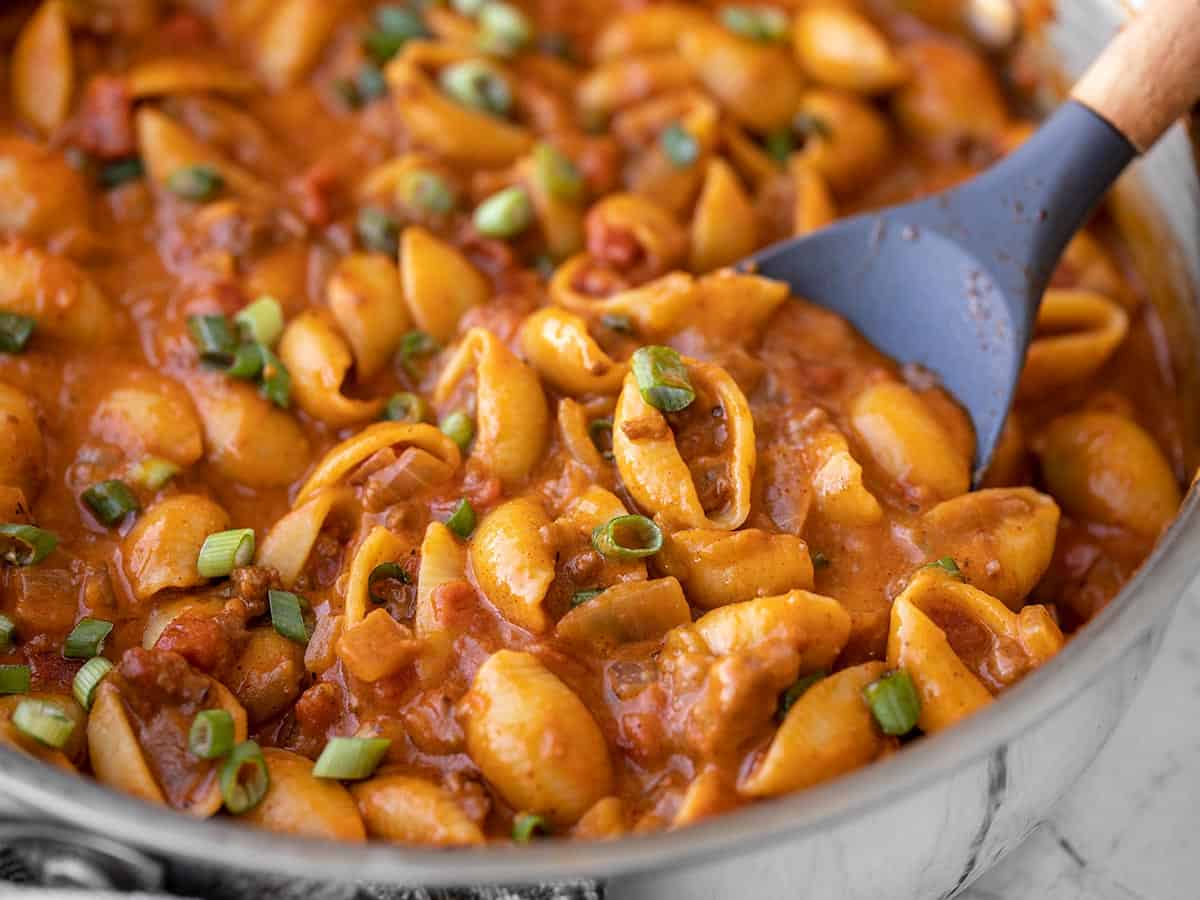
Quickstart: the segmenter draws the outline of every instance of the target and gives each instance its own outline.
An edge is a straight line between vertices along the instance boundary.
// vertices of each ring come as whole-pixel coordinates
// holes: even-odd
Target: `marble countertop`
[[[1197,581],[1182,600],[1159,655],[1133,705],[1095,763],[1028,840],[962,895],[961,900],[1190,900],[1200,895],[1200,714],[1195,700],[1200,696],[1200,585]]]

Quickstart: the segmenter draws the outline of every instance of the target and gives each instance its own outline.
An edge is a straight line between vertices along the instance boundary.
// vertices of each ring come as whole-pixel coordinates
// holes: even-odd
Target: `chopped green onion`
[[[359,780],[367,778],[376,770],[390,748],[391,740],[384,738],[333,737],[325,746],[312,771],[313,777],[343,780]]]
[[[5,652],[11,649],[14,641],[15,625],[11,618],[6,615],[0,614],[0,652]]]
[[[638,349],[633,355],[631,362],[632,370],[640,392],[646,403],[663,412],[678,412],[688,407],[695,399],[695,392],[691,385],[687,368],[678,352],[670,347],[660,346],[647,346]]]
[[[439,83],[444,93],[459,104],[500,117],[508,115],[513,105],[512,91],[504,75],[484,60],[467,60],[447,67],[439,73]]]
[[[475,528],[477,519],[473,506],[465,497],[458,501],[451,514],[445,523],[447,528],[459,537],[464,539],[468,538]]]
[[[202,202],[213,199],[224,188],[224,179],[218,170],[211,166],[203,164],[195,164],[177,169],[170,174],[166,183],[169,190],[182,199],[193,202]]]
[[[762,43],[776,43],[787,39],[790,29],[790,22],[786,13],[778,8],[765,6],[726,6],[720,10],[720,20],[728,30],[742,37]]]
[[[604,459],[609,460],[613,459],[612,446],[612,439],[613,421],[611,417],[603,417],[592,420],[588,426],[589,435],[593,443],[601,453]]]
[[[419,13],[406,7],[397,5],[389,5],[377,9],[374,16],[375,29],[363,37],[363,48],[380,64],[388,62],[408,41],[429,36],[429,32]]]
[[[0,695],[27,694],[31,685],[31,668],[27,665],[0,665]]]
[[[901,736],[911,732],[917,725],[920,713],[920,699],[912,679],[906,671],[901,669],[889,673],[864,688],[863,695],[882,731],[887,735]]]
[[[225,806],[230,812],[236,815],[244,813],[256,806],[264,797],[270,785],[270,777],[259,745],[252,741],[246,741],[234,747],[220,768],[219,783]]]
[[[90,659],[100,655],[105,641],[114,628],[113,623],[107,620],[84,618],[79,621],[67,637],[64,645],[63,656],[69,659]]]
[[[198,573],[205,578],[223,577],[230,575],[235,568],[248,565],[252,560],[255,550],[255,534],[253,529],[245,528],[217,532],[207,536],[201,548],[197,562]]]
[[[396,221],[384,211],[371,207],[364,207],[359,213],[356,224],[356,231],[361,244],[369,250],[391,256],[398,254],[399,242],[399,227]]]
[[[503,2],[487,2],[478,12],[479,47],[486,52],[507,56],[514,54],[529,44],[533,36],[533,27],[523,12],[511,4]]]
[[[283,309],[279,301],[273,297],[264,295],[239,311],[234,317],[234,321],[239,327],[246,340],[267,346],[273,346],[282,334],[284,327]]]
[[[793,118],[791,124],[793,132],[806,138],[817,137],[824,139],[828,139],[832,137],[833,130],[828,121],[812,114],[802,112],[796,114]]]
[[[137,499],[124,482],[114,479],[101,482],[90,487],[83,492],[82,499],[99,522],[106,526],[114,525],[130,513],[138,511],[140,507]]]
[[[196,714],[189,731],[188,746],[191,753],[200,759],[217,759],[230,752],[234,745],[235,735],[235,725],[232,715],[224,709],[207,709]]]
[[[412,331],[405,334],[401,339],[398,352],[401,366],[410,377],[416,378],[418,374],[413,363],[414,358],[432,355],[440,349],[438,342],[429,334],[419,331]]]
[[[795,137],[790,128],[783,128],[770,132],[765,139],[765,148],[768,155],[778,162],[782,163],[786,162],[795,148]]]
[[[6,313],[0,313],[0,353],[13,354],[22,352],[28,344],[36,328],[37,323],[34,318],[18,314]]]
[[[47,746],[60,750],[70,737],[75,727],[75,722],[57,703],[30,698],[21,701],[13,712],[11,722],[21,732]]]
[[[290,374],[282,362],[274,353],[261,345],[259,349],[263,359],[263,364],[261,376],[261,391],[265,397],[278,407],[286,409],[290,404],[291,380]]]
[[[461,450],[465,451],[470,444],[474,436],[475,430],[474,424],[469,415],[460,410],[451,413],[442,420],[439,426],[440,430],[457,444]]]
[[[458,14],[471,18],[474,18],[481,10],[487,0],[451,0],[451,5]]]
[[[5,523],[0,525],[0,560],[13,566],[26,566],[39,563],[52,553],[58,542],[56,535],[43,529],[23,524]]]
[[[145,173],[145,168],[140,158],[135,156],[107,163],[99,171],[98,179],[101,186],[105,189],[110,190],[132,181],[141,179]]]
[[[601,324],[611,330],[621,334],[632,335],[635,331],[634,325],[630,316],[623,314],[605,314],[601,316]]]
[[[180,467],[172,462],[156,457],[148,457],[139,461],[129,473],[129,477],[138,485],[152,491],[158,491],[180,471]]]
[[[962,572],[956,561],[950,557],[944,557],[932,562],[928,563],[921,568],[941,570],[952,577],[962,580],[964,577]]]
[[[246,343],[239,346],[234,353],[233,359],[225,371],[231,377],[247,380],[253,380],[258,379],[262,372],[264,365],[263,345],[251,343]]]
[[[784,692],[780,697],[775,719],[781,722],[786,716],[791,707],[812,687],[827,676],[827,673],[819,671],[803,676]]]
[[[661,529],[650,519],[641,515],[620,515],[593,529],[591,539],[593,547],[605,557],[625,560],[652,556],[663,547],[663,535]]]
[[[225,316],[221,315],[194,315],[187,318],[188,328],[193,341],[199,352],[201,360],[210,364],[223,366],[228,365],[237,349],[238,343],[234,332]]]
[[[113,667],[112,663],[103,657],[97,656],[90,659],[79,669],[73,681],[72,692],[76,699],[85,710],[90,710],[96,688]]]
[[[439,173],[419,169],[406,172],[398,184],[398,194],[405,205],[420,212],[435,215],[444,215],[453,211],[456,205],[456,196],[453,187]]]
[[[671,163],[678,168],[686,168],[695,163],[699,156],[700,150],[699,143],[682,125],[676,122],[667,127],[660,135],[660,142],[663,152]]]
[[[819,550],[813,550],[811,553],[812,564],[815,569],[822,569],[831,565],[831,561],[828,556]]]
[[[541,253],[533,260],[533,267],[544,280],[550,280],[553,276],[557,268],[557,264],[552,256],[548,253]]]
[[[357,105],[371,102],[387,95],[388,91],[388,84],[382,70],[375,64],[367,63],[360,68],[356,82],[351,83],[357,97]]]
[[[398,562],[386,562],[375,566],[368,577],[368,596],[372,603],[383,604],[389,599],[384,595],[374,592],[374,586],[381,580],[394,580],[405,585],[411,584],[411,578]]]
[[[549,143],[538,143],[534,150],[533,160],[535,177],[549,195],[557,199],[570,202],[578,201],[582,197],[585,184],[582,173],[570,158]]]
[[[531,201],[525,189],[520,186],[512,186],[494,194],[485,200],[476,208],[473,218],[473,224],[478,232],[487,237],[504,239],[513,237],[524,231],[533,223],[534,213]]]
[[[384,420],[413,423],[419,423],[427,420],[430,413],[429,407],[425,400],[418,395],[408,392],[402,392],[393,395],[389,400],[385,408],[383,416]]]
[[[595,588],[577,591],[573,594],[570,602],[572,607],[580,606],[590,601],[603,592],[604,588]]]
[[[277,633],[294,642],[303,645],[309,641],[309,631],[304,619],[305,601],[298,595],[284,590],[270,590],[268,593],[269,609],[272,624]]]
[[[518,843],[525,844],[537,837],[548,836],[551,832],[549,824],[544,817],[530,813],[522,813],[514,818],[512,833],[513,840]]]
[[[363,106],[364,100],[358,84],[353,78],[343,77],[334,80],[331,87],[343,106],[351,110],[357,110]]]

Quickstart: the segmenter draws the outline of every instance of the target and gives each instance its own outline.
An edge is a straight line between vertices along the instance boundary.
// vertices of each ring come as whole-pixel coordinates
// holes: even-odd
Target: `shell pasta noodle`
[[[858,0],[836,3],[322,0],[109,3],[20,0],[0,15],[0,543],[0,744],[161,807],[307,837],[442,847],[614,838],[679,827],[845,776],[973,715],[1049,660],[1123,588],[1176,515],[1195,455],[1160,319],[1106,209],[1071,243],[1042,305],[1017,398],[992,468],[973,490],[970,420],[930,372],[884,358],[839,317],[736,264],[761,247],[864,211],[939,190],[993,163],[1032,131],[1037,3],[1012,0],[1025,29],[980,21],[979,5]]]

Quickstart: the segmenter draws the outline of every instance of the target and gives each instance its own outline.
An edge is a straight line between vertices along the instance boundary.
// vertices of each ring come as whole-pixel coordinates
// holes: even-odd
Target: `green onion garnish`
[[[436,215],[444,215],[454,211],[457,199],[453,187],[439,174],[426,170],[410,170],[404,174],[397,187],[398,196],[404,205],[421,213]]]
[[[921,709],[920,699],[912,679],[905,670],[896,670],[863,688],[863,695],[882,731],[887,735],[901,736],[911,732],[917,725]]]
[[[28,344],[36,328],[37,323],[34,318],[12,313],[0,312],[0,353],[13,354],[22,352]]]
[[[399,226],[395,219],[382,210],[372,207],[365,207],[359,211],[356,223],[356,231],[361,244],[368,250],[394,257],[398,253],[399,243]]]
[[[11,618],[6,615],[0,614],[0,652],[5,652],[11,649],[14,641],[15,625]]]
[[[465,451],[472,441],[475,431],[474,423],[468,414],[459,410],[450,413],[442,419],[439,425],[440,430],[454,441],[461,450]]]
[[[372,63],[366,63],[360,68],[356,82],[351,83],[358,99],[358,105],[371,102],[384,96],[388,93],[388,86],[385,75],[380,67]]]
[[[601,324],[605,327],[620,334],[631,335],[635,333],[635,328],[632,320],[630,316],[622,314],[605,314],[601,316]]]
[[[476,524],[476,514],[471,503],[466,498],[462,498],[457,503],[445,524],[448,529],[459,537],[465,539],[474,531]]]
[[[783,163],[787,161],[795,148],[795,138],[791,128],[783,128],[770,132],[765,139],[765,148],[768,155],[778,162]]]
[[[209,364],[223,366],[228,365],[237,349],[238,343],[234,332],[225,316],[221,315],[194,315],[188,317],[187,323],[190,335],[199,352],[201,360]]]
[[[792,117],[791,127],[793,132],[806,138],[815,137],[829,140],[833,135],[833,128],[826,119],[805,112],[801,112]]]
[[[429,418],[430,410],[425,400],[418,395],[410,392],[401,392],[393,395],[389,400],[384,410],[383,416],[384,420],[413,423],[425,422]]]
[[[248,565],[252,560],[255,549],[255,535],[253,529],[245,528],[217,532],[207,536],[202,546],[197,562],[198,573],[205,578],[223,577],[230,575],[235,568]]]
[[[652,556],[663,547],[663,535],[661,529],[650,519],[641,515],[622,515],[614,518],[603,524],[599,525],[593,530],[591,539],[593,547],[605,557],[625,560]]]
[[[678,352],[671,348],[663,346],[646,346],[638,349],[633,355],[631,362],[632,370],[642,396],[646,403],[663,412],[678,412],[688,407],[695,399],[695,392],[691,385],[687,368]]]
[[[138,462],[129,473],[129,476],[134,483],[151,491],[158,491],[180,471],[180,467],[172,462],[156,457],[147,457]]]
[[[944,557],[932,562],[926,564],[921,568],[938,569],[955,578],[962,580],[964,576],[956,561],[950,557]]]
[[[607,460],[613,459],[612,442],[613,419],[609,417],[603,417],[592,420],[588,426],[589,435],[593,443],[600,452],[603,458]]]
[[[429,334],[419,331],[412,331],[405,334],[401,339],[398,351],[399,359],[402,367],[410,377],[415,378],[419,375],[414,364],[416,358],[432,355],[440,349],[438,342]]]
[[[52,553],[58,543],[56,535],[46,530],[25,524],[5,523],[0,525],[0,560],[13,566],[26,566],[39,563]]]
[[[284,318],[282,306],[278,300],[270,296],[262,296],[238,312],[234,317],[234,321],[238,326],[247,341],[272,347],[282,334],[284,327]]]
[[[188,746],[191,753],[201,759],[214,759],[222,757],[233,748],[235,736],[235,727],[232,715],[224,709],[207,709],[196,714],[189,731]]]
[[[474,18],[482,8],[486,0],[450,0],[450,4],[457,13],[468,18]]]
[[[786,40],[790,30],[789,18],[783,10],[767,6],[725,6],[720,11],[720,20],[727,29],[741,37],[764,43],[774,43]]]
[[[114,479],[98,483],[85,490],[82,495],[82,499],[97,520],[105,526],[115,525],[128,514],[138,511],[140,507],[137,499],[124,482]]]
[[[439,75],[439,83],[444,93],[452,99],[465,106],[494,115],[503,117],[509,113],[513,105],[512,91],[504,75],[484,60],[467,60],[444,68]]]
[[[677,168],[686,168],[695,163],[699,156],[700,149],[697,140],[680,123],[673,123],[660,134],[660,143],[664,153],[670,162]]]
[[[304,618],[305,601],[298,595],[284,590],[270,590],[268,594],[270,617],[276,632],[292,641],[302,645],[307,644],[310,636]]]
[[[225,806],[231,813],[238,815],[250,810],[262,800],[270,785],[269,774],[259,745],[252,741],[246,741],[234,747],[220,768],[219,783]]]
[[[209,165],[198,164],[182,167],[172,172],[166,182],[167,188],[174,194],[182,199],[192,202],[204,202],[217,196],[224,187],[224,179],[218,170]]]
[[[27,665],[8,664],[10,665],[0,665],[0,694],[4,695],[23,694],[29,692],[31,685],[31,668]]]
[[[784,692],[780,697],[776,714],[777,721],[782,721],[792,706],[812,687],[827,676],[827,673],[819,671],[803,676]]]
[[[582,174],[572,160],[551,144],[544,142],[539,144],[534,148],[533,161],[535,177],[549,195],[561,200],[571,202],[577,201],[583,196],[584,182]]]
[[[229,376],[246,380],[254,380],[259,378],[264,367],[263,346],[255,343],[243,343],[236,349],[232,361],[225,371]]]
[[[343,77],[333,80],[331,87],[343,106],[351,110],[357,110],[363,106],[364,100],[358,85],[354,79],[347,77]]]
[[[360,780],[369,777],[376,769],[383,759],[391,745],[391,740],[382,738],[333,737],[325,746],[312,771],[313,777],[343,780]]]
[[[380,65],[387,62],[398,53],[409,40],[426,37],[430,34],[419,14],[413,10],[400,5],[389,5],[377,9],[374,16],[376,29],[363,36],[363,48]]]
[[[90,659],[101,654],[104,643],[114,626],[110,621],[85,617],[79,621],[67,637],[64,645],[63,656],[69,659]]]
[[[290,403],[291,379],[290,374],[280,359],[270,350],[259,344],[259,350],[263,360],[263,365],[261,375],[261,393],[277,407],[285,409],[289,407]]]
[[[534,222],[534,211],[528,194],[522,186],[512,186],[496,193],[484,200],[476,209],[473,216],[473,223],[477,231],[484,236],[503,239],[513,237],[524,231]]]
[[[531,813],[521,813],[514,818],[512,833],[512,837],[515,842],[523,844],[528,843],[536,837],[548,836],[551,832],[549,824],[544,817]]]
[[[374,567],[368,577],[368,596],[372,603],[381,605],[387,602],[388,598],[384,595],[375,593],[374,587],[381,580],[394,580],[406,585],[411,583],[411,578],[398,562],[385,562]]]
[[[478,12],[479,47],[486,52],[506,56],[514,54],[529,44],[533,36],[533,27],[523,12],[511,4],[503,2],[487,2]]]
[[[97,656],[90,659],[79,669],[73,681],[72,690],[76,699],[85,710],[90,710],[96,688],[113,667],[112,663],[103,657]]]
[[[813,550],[810,555],[814,569],[821,569],[826,568],[831,565],[831,561],[828,556],[819,550]]]
[[[580,606],[590,601],[603,592],[604,588],[594,588],[577,591],[573,594],[570,602],[572,607]]]
[[[11,721],[19,731],[47,746],[60,750],[70,737],[75,727],[75,722],[58,704],[48,701],[30,698],[21,701],[13,712]]]
[[[99,171],[98,178],[100,185],[105,189],[113,189],[129,182],[141,179],[145,173],[145,168],[140,158],[135,156],[107,163]]]

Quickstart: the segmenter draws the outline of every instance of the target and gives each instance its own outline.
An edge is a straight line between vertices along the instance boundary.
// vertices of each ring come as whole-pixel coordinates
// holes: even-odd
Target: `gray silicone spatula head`
[[[1139,149],[1148,148],[1200,95],[1200,0],[1153,0],[1078,85],[1073,96],[1027,143],[991,170],[953,190],[913,204],[845,220],[811,236],[767,248],[744,264],[760,274],[787,282],[797,294],[845,316],[874,345],[899,362],[919,364],[937,375],[968,412],[976,431],[975,481],[979,481],[993,454],[1010,407],[1043,294],[1062,251]],[[1172,60],[1154,59],[1170,47]]]

